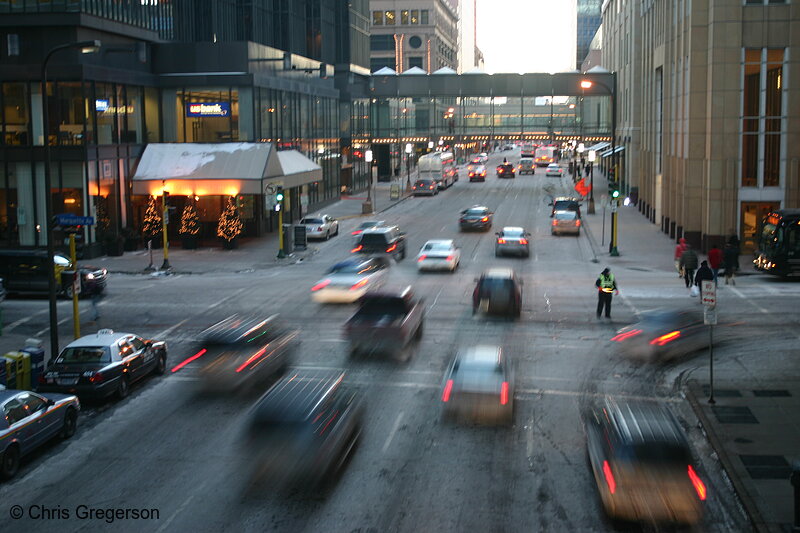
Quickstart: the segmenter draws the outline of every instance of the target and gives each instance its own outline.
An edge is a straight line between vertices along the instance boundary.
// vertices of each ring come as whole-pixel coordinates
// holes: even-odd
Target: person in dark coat
[[[686,243],[686,248],[681,256],[679,265],[682,269],[684,273],[684,279],[686,288],[688,288],[692,285],[694,278],[694,273],[698,266],[698,257],[696,253],[692,248],[690,244]]]
[[[714,273],[710,267],[709,268],[708,262],[704,260],[701,262],[701,266],[697,271],[694,278],[694,283],[698,288],[702,288],[702,281],[714,281],[715,279]]]
[[[730,234],[726,243],[732,245],[737,251],[737,255],[740,251],[740,240],[738,236],[734,231],[732,228],[729,232],[729,234]]]
[[[614,275],[610,273],[610,270],[607,266],[598,277],[595,284],[598,292],[597,318],[600,319],[604,308],[605,310],[605,317],[610,319],[610,313],[612,298],[614,293],[619,293]]]
[[[731,284],[735,285],[735,275],[739,268],[739,250],[737,246],[729,242],[723,251],[723,264],[725,279],[725,284]]]

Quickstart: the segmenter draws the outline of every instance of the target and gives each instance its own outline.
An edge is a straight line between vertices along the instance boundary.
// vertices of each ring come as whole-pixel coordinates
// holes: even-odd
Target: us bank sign
[[[230,102],[214,102],[192,103],[191,102],[186,104],[186,117],[225,117],[230,115]]]

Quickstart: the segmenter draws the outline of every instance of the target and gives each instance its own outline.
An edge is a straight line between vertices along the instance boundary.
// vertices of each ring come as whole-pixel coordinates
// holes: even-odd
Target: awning
[[[615,149],[611,150],[606,150],[608,151],[602,153],[600,156],[604,158],[609,156],[613,153],[618,153],[624,150],[626,148],[623,146],[617,146]]]
[[[604,141],[599,143],[598,143],[585,149],[585,152],[592,151],[592,150],[596,151],[596,152],[609,146],[611,146],[609,142]]]
[[[189,143],[154,143],[146,146],[133,179],[133,194],[146,194],[159,195],[165,190],[174,195],[213,195],[262,194],[267,184],[275,184],[289,188],[321,179],[322,169],[297,151],[277,152],[272,143],[223,143],[211,144]],[[282,165],[285,160],[286,168]]]

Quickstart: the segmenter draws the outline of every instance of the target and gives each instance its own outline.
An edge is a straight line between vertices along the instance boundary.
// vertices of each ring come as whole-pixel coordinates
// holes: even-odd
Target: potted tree
[[[146,243],[150,240],[155,241],[157,236],[162,232],[162,219],[154,197],[149,195],[148,203],[142,223],[141,231],[144,242]]]
[[[223,239],[223,245],[225,249],[234,249],[237,245],[236,239],[242,230],[243,224],[239,216],[232,198],[229,198],[223,211],[220,216],[217,231],[217,235]]]
[[[200,231],[199,217],[194,204],[190,203],[184,207],[181,219],[181,224],[179,232],[182,239],[182,247],[185,249],[196,249],[198,245],[198,238]]]

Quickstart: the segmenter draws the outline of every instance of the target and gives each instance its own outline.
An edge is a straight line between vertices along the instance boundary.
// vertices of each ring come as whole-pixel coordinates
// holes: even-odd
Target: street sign
[[[81,292],[81,282],[79,273],[76,273],[73,280],[73,293],[78,296]]]
[[[70,214],[55,214],[57,225],[62,226],[94,225],[95,221],[94,217],[88,216],[81,216]]]
[[[712,326],[717,324],[717,312],[715,308],[709,307],[704,307],[704,324]]]
[[[716,305],[716,286],[715,281],[703,280],[701,284],[701,303],[705,306],[713,309]]]

